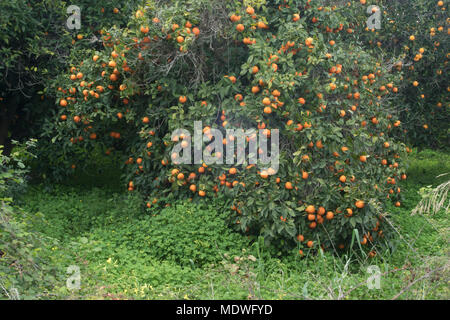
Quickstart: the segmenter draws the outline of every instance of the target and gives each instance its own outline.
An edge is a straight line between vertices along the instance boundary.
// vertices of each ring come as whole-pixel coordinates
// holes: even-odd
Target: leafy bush
[[[42,214],[30,214],[5,202],[0,202],[0,297],[5,297],[11,299],[33,299],[47,297],[59,280],[61,275],[59,267],[55,260],[56,257],[52,254],[51,247],[57,244],[55,240],[35,230],[33,225],[37,223],[42,223]]]
[[[29,150],[35,146],[35,140],[31,140],[19,145],[17,142],[13,142],[15,147],[12,153],[8,156],[3,154],[3,146],[0,145],[0,201],[5,201],[4,197],[12,197],[22,192],[24,192],[27,184],[27,174],[30,170],[26,166],[35,156]],[[9,198],[9,202],[13,201]]]
[[[165,259],[174,261],[184,265],[203,265],[207,263],[215,263],[220,260],[223,253],[239,253],[242,248],[246,247],[247,241],[241,235],[234,232],[229,229],[226,222],[227,212],[219,212],[211,206],[204,206],[187,203],[177,203],[172,206],[167,207],[150,219],[150,228],[147,232],[150,240],[149,244],[154,256],[160,259]]]
[[[14,206],[12,196],[25,191],[25,174],[29,171],[24,163],[34,156],[28,151],[28,147],[35,145],[33,140],[25,144],[17,146],[8,158],[0,152],[0,297],[15,299],[23,298],[27,299],[36,298],[40,296],[47,296],[55,284],[60,271],[54,262],[54,258],[51,253],[51,247],[56,241],[35,230],[34,224],[42,224],[42,213],[31,214]]]

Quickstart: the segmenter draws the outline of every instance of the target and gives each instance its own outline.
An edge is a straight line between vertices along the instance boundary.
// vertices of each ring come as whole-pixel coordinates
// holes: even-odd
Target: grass
[[[271,248],[264,247],[262,239],[252,244],[245,237],[228,231],[224,226],[224,216],[207,207],[199,208],[186,204],[165,209],[155,216],[143,212],[139,195],[122,192],[116,178],[113,183],[104,175],[113,172],[106,169],[101,179],[95,174],[81,175],[77,181],[58,185],[42,184],[32,186],[20,200],[20,204],[27,212],[42,212],[44,219],[35,228],[58,241],[51,251],[63,275],[69,265],[78,265],[81,270],[81,290],[70,291],[66,287],[66,274],[45,297],[79,299],[393,299],[449,299],[449,229],[448,212],[441,211],[434,215],[410,215],[411,211],[420,200],[419,189],[445,181],[445,177],[436,180],[437,175],[450,171],[450,153],[425,150],[411,156],[407,182],[401,184],[404,195],[401,208],[390,206],[391,220],[398,232],[398,245],[394,251],[369,260],[353,251],[341,256],[324,253],[301,260],[296,253],[279,257]],[[367,269],[373,265],[381,272],[380,289],[368,289],[367,282],[373,274]],[[200,220],[192,222],[190,215],[194,211]],[[193,232],[193,224],[201,226]],[[206,219],[213,222],[202,224]]]

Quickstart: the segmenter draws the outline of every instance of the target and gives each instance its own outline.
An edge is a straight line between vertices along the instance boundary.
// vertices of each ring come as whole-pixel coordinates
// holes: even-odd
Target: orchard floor
[[[67,274],[49,291],[40,296],[45,299],[393,299],[449,299],[449,213],[442,210],[435,214],[411,215],[412,210],[420,200],[419,189],[430,185],[435,186],[449,177],[435,178],[440,174],[450,172],[450,153],[424,150],[411,156],[407,181],[400,185],[405,195],[401,208],[389,207],[393,222],[398,232],[398,246],[394,252],[381,254],[371,260],[359,252],[351,252],[338,256],[326,252],[301,259],[294,251],[289,255],[281,256],[257,243],[247,246],[245,238],[237,242],[233,252],[214,252],[215,261],[201,266],[161,258],[145,228],[153,217],[142,211],[142,199],[123,191],[114,173],[105,172],[99,176],[87,174],[64,184],[52,184],[46,183],[31,185],[26,193],[19,201],[20,206],[28,212],[42,212],[44,219],[35,227],[47,236],[57,239],[57,244],[51,247],[53,261],[64,276],[69,265],[77,265],[80,269],[80,290],[69,290],[66,285]],[[380,287],[369,288],[366,281],[376,286],[374,269],[367,269],[373,264],[381,271]],[[171,215],[170,210],[160,215]],[[236,255],[241,258],[235,263]]]

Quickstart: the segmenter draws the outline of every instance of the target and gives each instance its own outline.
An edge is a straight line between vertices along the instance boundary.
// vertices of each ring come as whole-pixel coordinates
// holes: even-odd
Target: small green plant
[[[58,273],[52,262],[51,247],[55,244],[55,240],[35,230],[33,225],[42,223],[42,213],[31,214],[15,206],[12,196],[26,189],[25,178],[28,171],[25,163],[34,156],[27,150],[36,142],[32,140],[19,146],[16,142],[16,146],[10,156],[4,156],[0,145],[0,298],[17,299],[23,298],[28,299],[47,295],[55,284]]]
[[[150,240],[149,244],[153,255],[159,259],[165,259],[174,261],[184,265],[200,266],[209,263],[213,263],[220,261],[221,257],[224,252],[235,253],[239,253],[241,249],[246,247],[246,243],[245,238],[229,229],[226,222],[227,214],[223,212],[218,212],[210,206],[202,206],[186,202],[182,203],[177,203],[164,209],[150,219],[150,227],[148,231]]]
[[[24,191],[26,184],[26,175],[29,171],[25,164],[35,156],[28,150],[35,146],[36,140],[32,139],[22,144],[19,144],[15,141],[13,141],[14,149],[9,156],[3,155],[3,146],[0,144],[0,201],[7,201],[6,197],[11,197],[19,192]],[[8,198],[8,202],[12,201],[12,199]]]

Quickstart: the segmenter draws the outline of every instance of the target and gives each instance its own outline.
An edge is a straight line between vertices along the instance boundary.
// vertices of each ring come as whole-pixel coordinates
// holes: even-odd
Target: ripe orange
[[[324,215],[326,210],[325,209],[324,207],[319,207],[318,211],[317,212],[320,216]]]
[[[263,99],[262,102],[264,105],[269,106],[271,103],[270,99],[266,97],[266,98]]]
[[[365,205],[364,201],[360,200],[359,200],[355,202],[355,206],[360,209],[364,207]]]
[[[236,22],[240,20],[241,18],[241,16],[239,16],[232,14],[234,15],[230,16],[230,20],[233,22]]]
[[[315,212],[316,211],[314,206],[313,205],[309,205],[309,207],[308,205],[305,211],[310,214],[314,214]]]
[[[254,15],[255,11],[254,8],[253,8],[249,6],[248,8],[247,6],[246,13],[250,15]]]
[[[257,86],[253,86],[251,90],[253,94],[254,93],[255,94],[259,92],[260,90],[261,89]]]
[[[302,179],[306,180],[308,177],[309,176],[308,172],[304,171],[302,173]]]
[[[272,113],[272,111],[271,107],[267,106],[268,107],[265,107],[263,111],[264,111],[264,113],[268,114]]]

